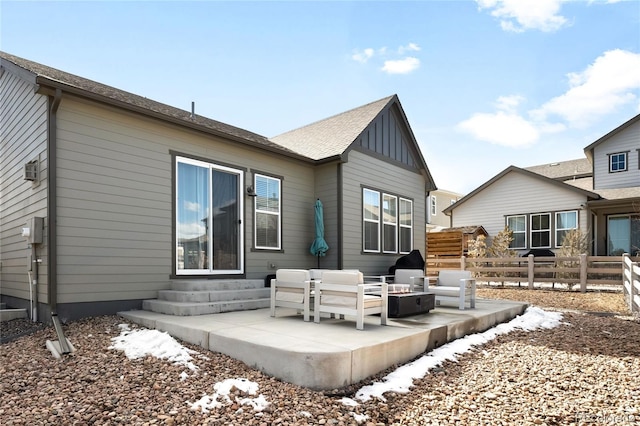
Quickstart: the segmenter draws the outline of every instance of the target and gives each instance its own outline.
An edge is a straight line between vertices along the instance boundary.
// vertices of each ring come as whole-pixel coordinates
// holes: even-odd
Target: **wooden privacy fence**
[[[629,305],[631,312],[640,312],[640,263],[636,262],[634,263],[628,255],[623,255],[623,284],[625,297]]]
[[[582,255],[574,257],[543,257],[530,255],[526,257],[496,258],[469,258],[462,256],[458,258],[439,258],[427,257],[425,266],[427,275],[437,275],[440,270],[447,269],[455,269],[470,270],[479,281],[506,283],[507,282],[517,282],[534,289],[534,283],[566,284],[570,289],[579,284],[580,291],[585,292],[590,287],[602,285],[623,287],[623,267],[626,258],[631,263],[640,261],[640,257],[631,258],[627,255],[623,256],[592,256]],[[634,286],[635,296],[640,298],[638,288]],[[636,272],[634,279],[637,287],[638,276]]]

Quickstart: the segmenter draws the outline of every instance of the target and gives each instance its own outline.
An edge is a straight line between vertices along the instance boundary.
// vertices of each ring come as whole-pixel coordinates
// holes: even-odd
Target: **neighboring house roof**
[[[398,98],[394,95],[370,103],[290,131],[271,138],[272,141],[295,152],[315,160],[319,160],[342,155],[378,115],[384,109],[393,101]],[[331,138],[326,137],[331,133]]]
[[[286,148],[271,141],[266,137],[246,130],[198,115],[192,116],[191,112],[183,110],[134,94],[53,68],[0,51],[0,67],[8,67],[12,64],[28,72],[30,77],[34,78],[33,83],[60,89],[64,91],[103,102],[175,123],[208,133],[213,134],[297,158],[303,157]]]
[[[594,161],[593,160],[593,152],[596,147],[618,133],[624,130],[628,127],[639,121],[640,121],[640,114],[638,114],[600,138],[588,146],[584,148],[585,155],[590,162]]]
[[[473,191],[466,195],[455,203],[443,210],[444,214],[449,214],[451,211],[470,199],[503,177],[510,173],[519,173],[545,183],[568,189],[582,194],[586,197],[592,199],[601,199],[600,195],[592,191],[588,190],[559,181],[525,169],[514,166],[510,166],[498,174]]]
[[[440,231],[443,232],[461,232],[464,234],[468,234],[483,233],[484,235],[488,235],[488,234],[484,227],[480,225],[468,225],[470,226],[453,227],[445,228]]]
[[[591,191],[601,196],[602,200],[620,200],[640,197],[640,187],[613,188],[605,189],[593,189],[593,177],[587,177],[574,180],[565,181],[565,183],[576,187]]]
[[[592,166],[587,158],[550,163],[528,167],[524,169],[553,179],[565,181],[566,180],[592,176]]]

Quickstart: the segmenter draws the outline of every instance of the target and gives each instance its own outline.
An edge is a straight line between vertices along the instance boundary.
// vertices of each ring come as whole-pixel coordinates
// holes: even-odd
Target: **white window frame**
[[[431,215],[432,217],[437,215],[437,199],[435,195],[431,195],[430,198],[430,209]]]
[[[380,192],[378,191],[367,188],[363,188],[362,195],[363,199],[362,200],[362,218],[363,222],[362,231],[362,244],[363,252],[372,253],[379,253],[381,248],[381,231],[380,227],[381,217],[381,213]],[[377,214],[378,220],[367,218],[366,209],[366,202],[365,202],[367,198],[366,193],[375,194],[378,204],[377,206],[378,210]],[[365,237],[366,233],[366,223],[376,223],[377,234],[376,249],[366,248],[366,241]]]
[[[398,220],[399,227],[398,238],[398,249],[400,254],[408,254],[413,248],[413,201],[409,199],[400,197],[399,201]],[[409,233],[410,237],[409,251],[402,251],[403,242],[402,235],[402,230],[407,228],[411,229]],[[402,204],[407,202],[409,206],[410,222],[408,225],[404,224],[403,225]]]
[[[281,216],[282,204],[282,186],[281,179],[266,175],[257,173],[254,173],[254,190],[257,194],[258,190],[258,179],[264,179],[268,181],[273,181],[277,183],[278,194],[277,207],[277,211],[266,210],[260,209],[258,204],[259,194],[254,198],[254,224],[253,228],[254,234],[254,248],[261,250],[282,250],[282,220]],[[260,214],[277,216],[278,231],[277,234],[277,245],[275,246],[258,245],[258,223],[257,216]]]
[[[628,170],[628,152],[619,152],[615,153],[609,154],[609,171],[610,173],[614,173],[623,172]],[[621,156],[624,158],[624,168],[620,168],[613,171],[614,157],[618,157]],[[618,162],[616,164],[620,162],[618,160]]]
[[[512,234],[524,234],[524,245],[520,247],[518,246],[510,246],[510,248],[515,249],[526,249],[527,247],[528,234],[527,233],[527,216],[525,215],[511,215],[506,217],[506,221],[507,227],[510,231],[511,229]],[[515,231],[511,228],[509,226],[509,219],[512,218],[518,218],[520,217],[524,218],[524,230],[522,231]],[[516,240],[515,237],[512,242]]]
[[[382,235],[383,253],[398,253],[399,249],[398,244],[398,197],[390,194],[382,193]],[[393,228],[393,250],[386,250],[384,246],[387,244],[386,233],[386,228],[388,227]],[[395,216],[389,214],[389,221],[387,218],[385,204],[392,201],[395,206]]]
[[[533,213],[529,215],[529,234],[530,248],[551,248],[552,244],[552,228],[551,213]],[[548,228],[533,230],[533,216],[547,216],[549,220],[549,224]],[[549,234],[549,244],[544,246],[533,246],[533,234],[537,233],[541,234],[545,232]]]
[[[570,211],[563,211],[555,213],[555,247],[558,248],[562,246],[562,241],[561,243],[558,233],[564,231],[569,231],[573,229],[578,229],[579,227],[578,221],[579,217],[577,209]],[[575,216],[575,227],[567,228],[562,228],[558,226],[559,222],[558,217],[563,214],[568,214],[572,212]]]

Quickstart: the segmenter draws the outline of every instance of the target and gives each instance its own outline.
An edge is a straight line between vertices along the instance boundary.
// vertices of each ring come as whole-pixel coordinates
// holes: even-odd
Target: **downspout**
[[[339,162],[337,165],[337,205],[338,217],[337,215],[338,233],[337,237],[338,241],[337,248],[338,265],[338,269],[343,269],[343,254],[342,256],[343,248],[343,166],[342,168],[343,162]]]
[[[54,95],[49,97],[50,101],[50,107],[48,113],[48,130],[47,155],[48,162],[47,173],[48,183],[47,188],[48,210],[47,219],[48,239],[47,243],[48,255],[47,269],[48,273],[48,301],[51,312],[52,321],[57,334],[60,347],[60,352],[65,354],[71,352],[68,342],[63,332],[57,313],[57,113],[62,97],[62,93],[61,89],[57,88]]]

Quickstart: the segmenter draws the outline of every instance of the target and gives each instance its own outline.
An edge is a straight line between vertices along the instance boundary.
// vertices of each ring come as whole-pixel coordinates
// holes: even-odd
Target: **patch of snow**
[[[225,405],[229,405],[233,402],[229,396],[236,388],[245,394],[254,395],[258,392],[258,384],[242,378],[236,379],[227,379],[214,385],[214,394],[210,395],[205,395],[197,401],[193,403],[187,402],[193,410],[200,409],[205,412],[207,412],[212,409],[219,408]],[[256,411],[262,412],[269,404],[266,400],[264,396],[261,394],[254,398],[235,398],[240,405],[249,405]]]

